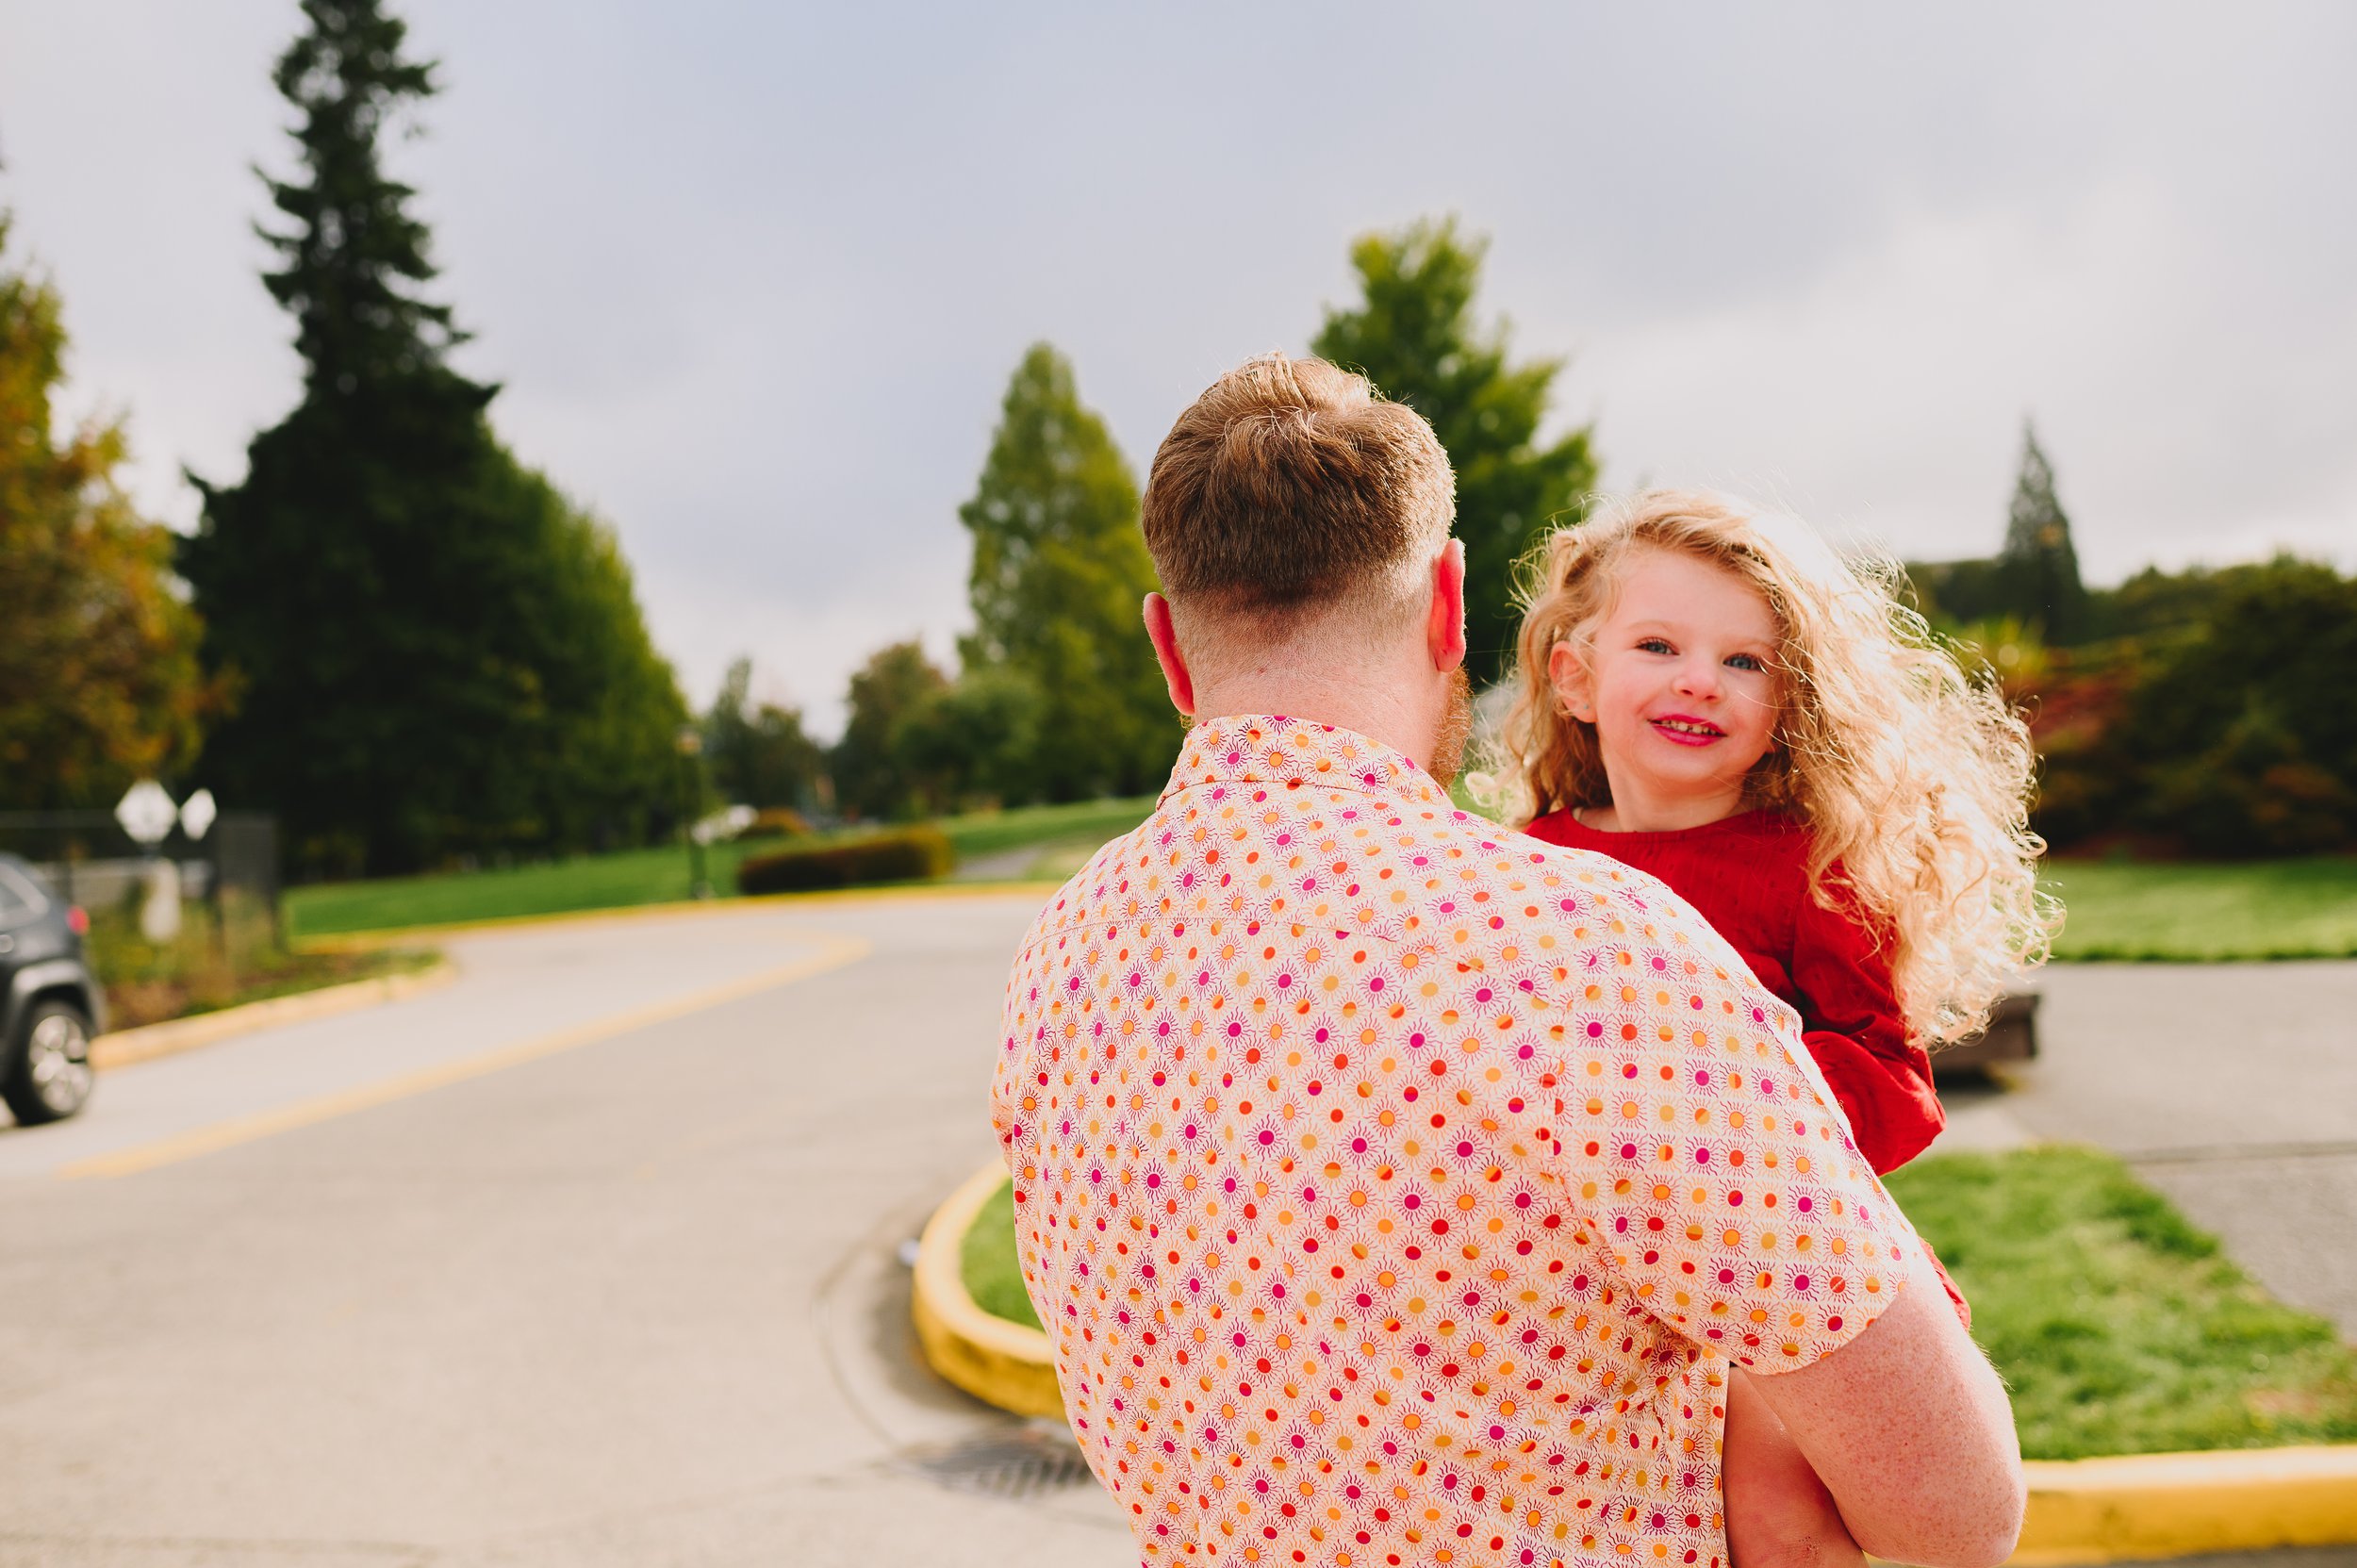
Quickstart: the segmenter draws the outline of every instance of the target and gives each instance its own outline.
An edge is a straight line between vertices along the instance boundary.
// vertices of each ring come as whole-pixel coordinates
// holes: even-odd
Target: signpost
[[[179,933],[181,913],[178,865],[156,852],[180,817],[180,810],[160,784],[151,779],[134,783],[115,807],[115,817],[127,834],[141,846],[149,859],[144,900],[140,914],[141,935],[159,947],[174,940]]]

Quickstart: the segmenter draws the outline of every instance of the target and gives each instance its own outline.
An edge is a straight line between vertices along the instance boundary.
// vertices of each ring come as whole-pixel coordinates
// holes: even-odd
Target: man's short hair
[[[1222,376],[1178,418],[1155,455],[1143,503],[1144,536],[1185,642],[1226,640],[1219,633],[1246,627],[1277,639],[1332,610],[1383,619],[1422,606],[1426,569],[1449,535],[1454,516],[1454,478],[1444,452],[1428,423],[1410,407],[1382,400],[1365,378],[1321,360],[1269,353]]]

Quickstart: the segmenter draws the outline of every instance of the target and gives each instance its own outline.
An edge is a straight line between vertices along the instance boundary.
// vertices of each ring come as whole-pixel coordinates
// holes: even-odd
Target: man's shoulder
[[[1018,952],[1025,954],[1062,933],[1120,917],[1121,911],[1134,912],[1146,882],[1146,857],[1153,841],[1170,831],[1160,806],[1139,827],[1102,845],[1047,900],[1027,932]]]
[[[1477,914],[1476,927],[1498,933],[1544,929],[1622,939],[1680,942],[1717,935],[1692,906],[1656,877],[1597,850],[1554,843],[1461,813],[1441,834],[1460,889],[1448,886],[1448,877],[1430,890],[1426,901],[1436,914]]]

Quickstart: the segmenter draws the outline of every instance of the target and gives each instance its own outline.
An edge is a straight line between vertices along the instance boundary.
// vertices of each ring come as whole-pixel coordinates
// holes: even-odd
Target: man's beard
[[[1460,665],[1450,673],[1447,703],[1437,727],[1427,771],[1444,789],[1453,785],[1463,767],[1465,753],[1474,728],[1475,709],[1471,683],[1466,669]]]

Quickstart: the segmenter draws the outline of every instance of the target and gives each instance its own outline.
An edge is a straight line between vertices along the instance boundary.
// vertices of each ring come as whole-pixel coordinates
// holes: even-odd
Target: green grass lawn
[[[1973,1307],[1974,1333],[2010,1386],[2024,1455],[2042,1460],[2357,1440],[2357,1358],[2324,1319],[2276,1302],[2166,1202],[2107,1154],[2058,1146],[1995,1156],[1959,1155],[1925,1159],[1894,1174],[1888,1186],[1949,1268]]]
[[[182,929],[173,940],[153,944],[141,933],[137,915],[125,908],[93,910],[85,941],[90,965],[104,985],[109,1029],[127,1029],[346,982],[417,971],[436,961],[432,952],[390,948],[354,951],[290,950],[279,944],[264,905],[234,895],[218,903],[191,901],[184,907]]]
[[[2062,860],[2048,863],[2045,883],[2065,903],[2068,917],[2053,949],[2058,959],[2204,962],[2324,957],[2357,957],[2357,857],[2316,857],[2274,862],[2233,864],[2150,864]]]
[[[1015,1244],[1012,1183],[1002,1183],[978,1214],[964,1239],[961,1254],[962,1277],[971,1298],[987,1313],[1032,1328],[1040,1327],[1023,1284]]]
[[[1085,844],[1087,852],[1133,829],[1152,812],[1157,801],[1155,795],[954,816],[937,821],[964,862],[1029,846],[1060,849],[1068,853],[1073,847]]]
[[[356,933],[622,907],[682,900],[691,897],[691,876],[685,849],[668,846],[504,868],[313,885],[288,890],[283,907],[290,934],[297,940]],[[744,845],[715,845],[707,850],[708,876],[717,891],[732,894],[737,860],[780,842],[771,840]]]
[[[290,935],[297,940],[399,929],[636,906],[687,900],[692,887],[686,849],[672,845],[510,867],[315,885],[289,889],[283,903]],[[937,821],[964,862],[1035,845],[1040,852],[1017,869],[1018,876],[1060,879],[1072,873],[1105,840],[1130,830],[1153,809],[1154,797],[1142,797],[954,816]],[[709,881],[721,897],[733,896],[738,862],[781,848],[786,840],[766,839],[711,846],[706,851]]]
[[[1958,1155],[1923,1160],[1893,1176],[1889,1186],[1972,1302],[1976,1336],[2009,1384],[2025,1457],[2062,1460],[2105,1455],[2357,1441],[2357,1358],[2324,1319],[2278,1303],[2117,1160],[2093,1150],[2056,1147],[1994,1156]],[[967,1291],[987,1312],[1036,1327],[1016,1261],[1011,1188],[1002,1186],[967,1232],[961,1260]]]

